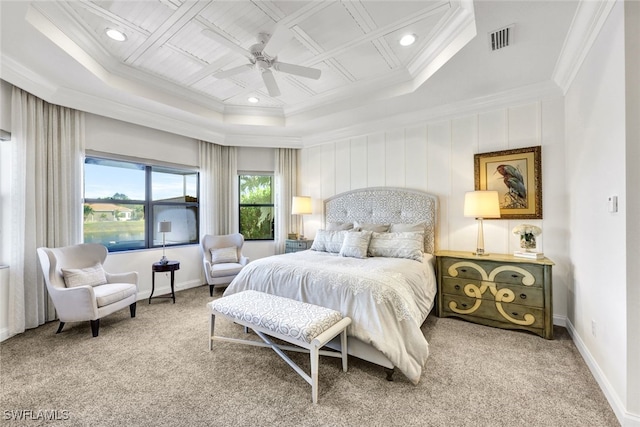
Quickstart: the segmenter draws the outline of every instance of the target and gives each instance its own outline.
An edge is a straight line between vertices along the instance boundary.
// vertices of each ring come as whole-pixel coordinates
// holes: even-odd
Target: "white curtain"
[[[276,153],[275,178],[276,198],[275,245],[276,253],[283,253],[285,249],[285,241],[289,232],[297,233],[299,229],[299,215],[295,216],[291,214],[292,197],[297,195],[297,177],[298,149],[277,148]]]
[[[47,294],[36,252],[38,246],[57,247],[80,243],[82,239],[82,167],[84,152],[84,113],[50,104],[14,86],[12,95],[11,186],[11,240],[9,300],[9,334],[13,335],[35,327],[55,318],[55,312]]]
[[[209,234],[217,235],[235,233],[239,230],[238,221],[237,151],[235,147],[227,147],[204,141],[199,141],[200,181],[201,190],[200,195],[200,235]]]

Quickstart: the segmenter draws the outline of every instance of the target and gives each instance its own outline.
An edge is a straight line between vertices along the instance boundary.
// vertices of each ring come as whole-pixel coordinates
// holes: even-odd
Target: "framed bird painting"
[[[474,154],[475,178],[475,190],[496,190],[499,195],[501,219],[542,219],[542,191],[541,146],[530,147],[485,153]]]

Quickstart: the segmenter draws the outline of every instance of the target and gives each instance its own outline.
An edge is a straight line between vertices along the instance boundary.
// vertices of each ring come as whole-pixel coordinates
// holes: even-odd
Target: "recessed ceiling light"
[[[248,102],[253,103],[254,103],[254,104],[259,102],[259,98],[255,97],[249,97],[248,100]]]
[[[416,36],[413,34],[407,34],[402,37],[399,42],[401,46],[408,46],[412,45],[415,41],[416,40]]]
[[[121,42],[125,41],[127,40],[127,36],[122,32],[118,30],[110,28],[106,28],[105,32],[107,36],[114,40]]]

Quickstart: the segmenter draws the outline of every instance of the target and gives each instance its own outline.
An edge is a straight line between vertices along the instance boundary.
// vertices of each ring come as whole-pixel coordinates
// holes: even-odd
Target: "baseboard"
[[[572,338],[577,348],[592,374],[596,380],[613,410],[622,427],[640,427],[640,416],[627,412],[624,405],[595,360],[584,343],[569,319],[565,318],[566,329]]]
[[[559,326],[567,328],[567,317],[563,315],[553,315],[553,324]]]

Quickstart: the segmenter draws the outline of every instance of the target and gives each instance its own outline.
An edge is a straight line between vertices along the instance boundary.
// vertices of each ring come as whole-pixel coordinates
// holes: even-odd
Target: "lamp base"
[[[487,256],[491,254],[487,253],[481,252],[483,253],[477,252],[472,252],[472,255],[477,256]]]
[[[167,257],[163,255],[164,256],[160,259],[159,263],[165,265],[166,263],[167,265],[169,261]]]

